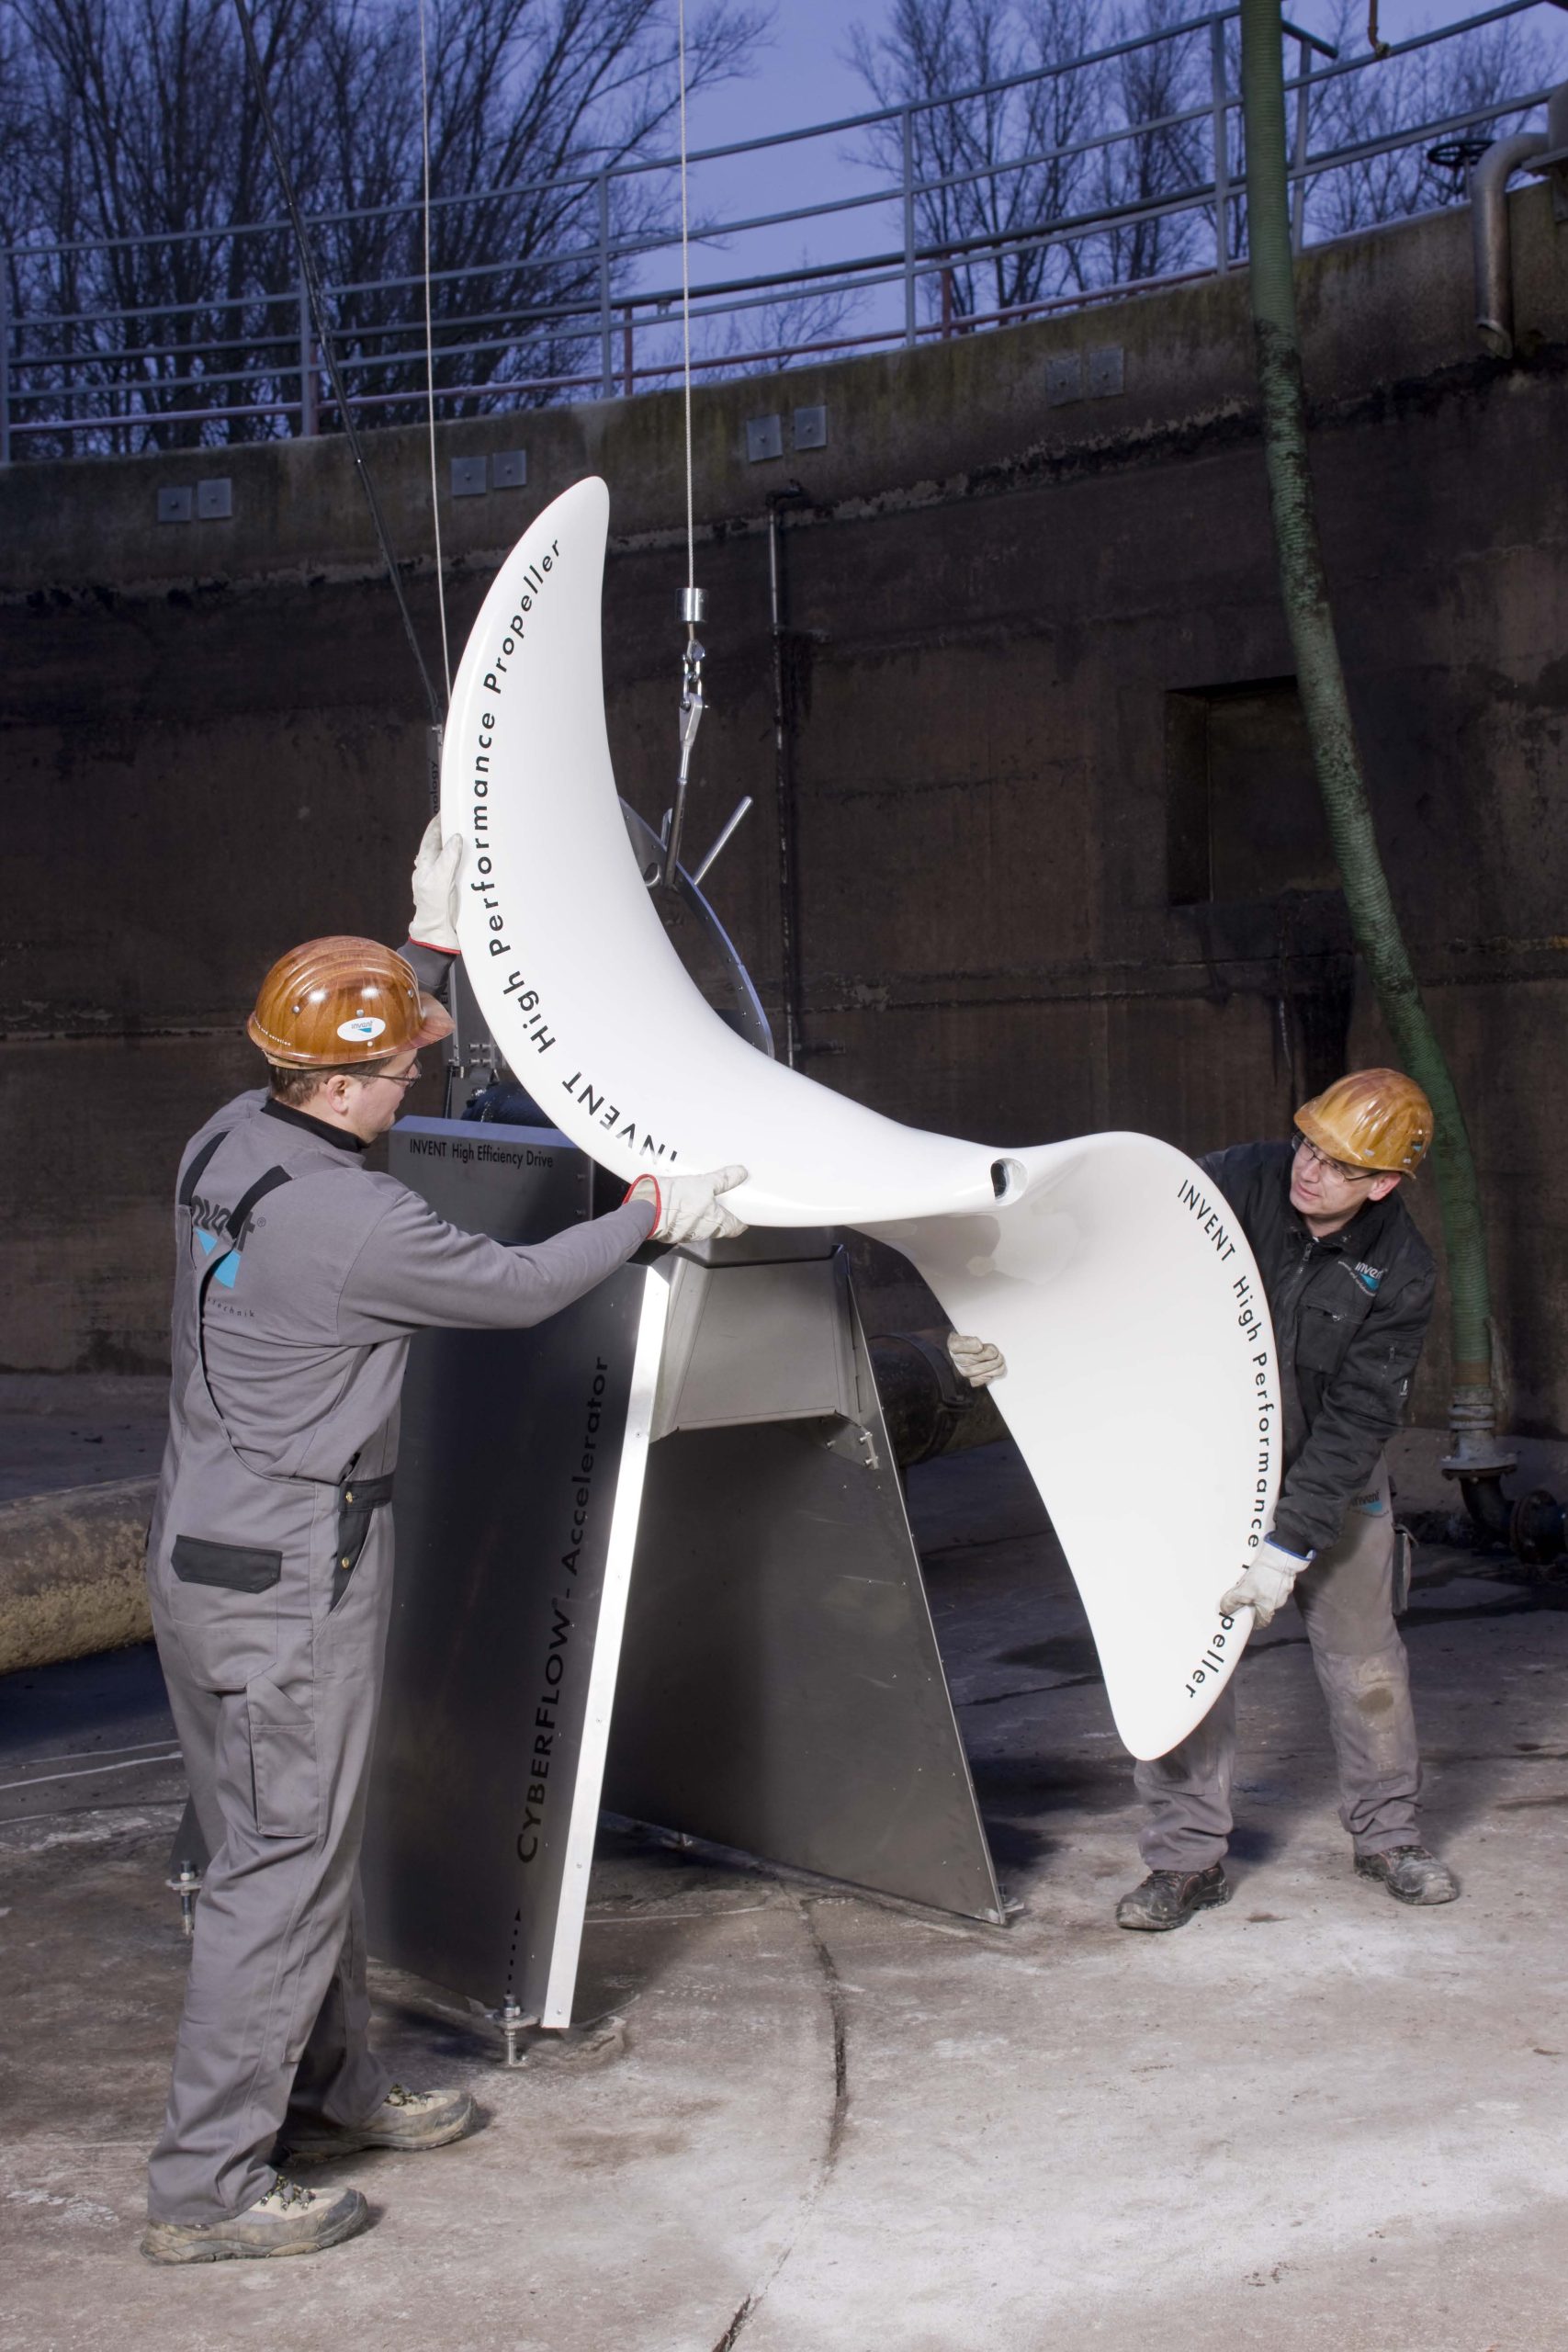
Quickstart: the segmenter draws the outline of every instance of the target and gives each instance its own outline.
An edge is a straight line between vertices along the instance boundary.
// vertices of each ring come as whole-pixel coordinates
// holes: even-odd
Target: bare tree
[[[27,359],[28,318],[52,315],[63,322],[50,339],[58,362],[49,377],[27,376],[23,388],[70,412],[97,392],[98,413],[167,417],[197,406],[237,405],[238,384],[197,382],[220,353],[244,369],[267,322],[256,300],[257,286],[289,280],[284,240],[238,240],[232,230],[274,209],[254,108],[245,107],[231,15],[221,0],[14,0],[6,16],[15,52],[25,61],[29,161],[1,158],[22,360]],[[297,74],[306,51],[314,0],[273,0],[257,19],[267,70],[283,80]],[[107,239],[96,253],[70,248]]]
[[[0,161],[0,210],[10,249],[25,416],[88,414],[101,421],[100,446],[164,446],[277,433],[277,402],[299,383],[299,256],[278,220],[282,204],[229,0],[0,0],[0,57],[17,61],[3,95],[22,129]],[[436,369],[451,413],[551,398],[554,382],[581,370],[598,281],[601,175],[649,153],[668,130],[677,100],[671,0],[432,0],[428,46]],[[252,0],[257,40],[284,145],[333,307],[333,333],[353,392],[387,422],[414,415],[423,372],[422,320],[407,282],[422,271],[420,55],[411,14],[367,0]],[[711,0],[688,24],[688,80],[695,91],[745,68],[763,19],[745,0]],[[671,202],[651,179],[604,181],[615,277]],[[73,315],[84,323],[47,330],[51,365],[28,368],[29,320]]]
[[[942,277],[927,274],[923,288],[928,310],[945,300],[955,316],[971,318],[1027,304],[1055,289],[1071,268],[1070,249],[1052,234],[1053,225],[1080,208],[1093,181],[1092,142],[1100,106],[1096,71],[1075,62],[1094,48],[1098,11],[1091,0],[895,0],[886,28],[874,37],[862,24],[852,28],[850,57],[881,107],[908,108],[907,115],[876,127],[867,139],[866,158],[899,183],[904,169],[904,123],[908,125],[920,248],[944,264]],[[973,96],[952,95],[1024,75],[1043,77]]]
[[[1112,10],[1077,0],[895,0],[884,29],[852,28],[850,57],[880,105],[908,110],[921,254],[952,266],[921,274],[928,316],[947,293],[955,318],[1002,312],[1050,297],[1148,279],[1207,262],[1213,251],[1211,28],[1184,0],[1122,0]],[[1492,136],[1516,119],[1506,101],[1557,77],[1559,47],[1507,21],[1347,73],[1328,72],[1310,98],[1312,153],[1346,153],[1348,161],[1312,180],[1305,206],[1310,236],[1335,235],[1463,198],[1464,177],[1427,158],[1434,127],[1479,111],[1478,135]],[[1365,42],[1365,0],[1334,0],[1328,37],[1347,60]],[[904,118],[876,127],[865,153],[885,177],[902,180]],[[1232,116],[1229,250],[1246,248],[1239,125]],[[1355,150],[1406,131],[1407,142],[1388,154],[1358,156]],[[1229,89],[1239,86],[1235,30],[1226,33]],[[1006,90],[977,87],[1028,74],[1043,77]]]
[[[1467,136],[1491,140],[1524,119],[1506,112],[1505,100],[1561,77],[1562,45],[1506,19],[1430,47],[1368,63],[1352,73],[1329,74],[1311,99],[1310,142],[1314,155],[1354,149],[1405,129],[1417,131],[1485,110]],[[1426,137],[1393,152],[1359,159],[1313,178],[1306,207],[1309,234],[1325,239],[1465,199],[1465,174],[1430,161]],[[1365,43],[1365,0],[1336,0],[1327,38],[1348,60]]]
[[[1139,0],[1139,5],[1118,8],[1107,46],[1154,37],[1149,45],[1127,49],[1104,65],[1100,86],[1101,115],[1108,137],[1098,162],[1096,194],[1101,206],[1125,215],[1101,242],[1078,248],[1077,272],[1085,284],[1127,284],[1179,270],[1191,263],[1205,240],[1201,220],[1192,213],[1161,211],[1160,202],[1202,183],[1208,173],[1209,128],[1198,117],[1210,99],[1209,38],[1206,25],[1197,35],[1179,28],[1190,12],[1185,0]]]
[[[694,315],[693,356],[704,362],[700,379],[773,376],[786,362],[786,356],[815,350],[831,356],[840,339],[846,336],[864,304],[860,292],[831,284],[821,288],[804,282],[799,291],[784,287],[742,310],[723,314]],[[678,377],[681,360],[673,334],[670,335],[669,378]],[[659,368],[661,359],[638,360],[638,371]]]
[[[950,271],[948,298],[958,315],[1021,307],[1046,297],[1142,279],[1181,267],[1203,243],[1201,217],[1162,208],[1167,199],[1201,186],[1207,175],[1208,24],[1187,25],[1184,0],[1124,0],[1111,11],[1079,0],[897,0],[886,30],[874,39],[859,26],[852,33],[851,57],[881,104],[911,107],[921,246],[965,256]],[[881,127],[871,145],[883,170],[900,168],[902,123]],[[1012,89],[964,96],[979,83],[1040,74]],[[943,299],[939,278],[926,278],[927,310]]]
[[[550,401],[560,380],[582,372],[588,355],[584,314],[598,305],[601,192],[614,251],[612,283],[624,283],[640,243],[669,230],[674,191],[653,177],[615,178],[615,167],[649,153],[669,132],[678,100],[671,12],[662,0],[437,0],[432,15],[430,117],[433,187],[483,191],[462,204],[440,203],[433,217],[438,385],[446,388],[448,413]],[[408,319],[406,296],[377,296],[377,277],[417,274],[422,221],[412,210],[394,225],[343,222],[333,234],[336,282],[366,288],[342,306],[361,351],[385,353],[387,384],[407,383],[408,327],[377,337],[389,308]],[[714,5],[688,28],[688,82],[694,93],[744,68],[763,20],[753,10]],[[400,149],[389,140],[386,178],[418,181],[417,54],[412,49],[400,83],[406,98]]]

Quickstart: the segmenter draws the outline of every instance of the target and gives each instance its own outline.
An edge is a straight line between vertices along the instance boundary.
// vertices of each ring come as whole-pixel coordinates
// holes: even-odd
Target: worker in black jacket
[[[1262,1627],[1295,1591],[1329,1714],[1341,1792],[1340,1819],[1352,1839],[1356,1870],[1404,1903],[1433,1905],[1460,1893],[1452,1872],[1418,1840],[1419,1763],[1405,1653],[1395,1625],[1395,1542],[1384,1447],[1402,1418],[1434,1302],[1435,1263],[1398,1193],[1403,1179],[1415,1174],[1434,1132],[1428,1100],[1403,1073],[1377,1069],[1349,1075],[1299,1110],[1293,1144],[1247,1144],[1213,1153],[1202,1164],[1244,1227],[1267,1287],[1283,1384],[1283,1480],[1271,1531],[1219,1603],[1227,1615],[1249,1607]],[[1137,1765],[1135,1781],[1147,1810],[1139,1847],[1150,1874],[1117,1905],[1119,1925],[1163,1931],[1230,1897],[1223,1864],[1230,1832],[1236,1713],[1233,1681],[1195,1732],[1164,1758]]]

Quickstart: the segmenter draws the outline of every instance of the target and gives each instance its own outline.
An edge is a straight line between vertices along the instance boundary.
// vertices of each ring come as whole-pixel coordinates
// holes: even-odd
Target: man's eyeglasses
[[[1294,1136],[1292,1148],[1297,1155],[1305,1154],[1308,1159],[1325,1171],[1335,1174],[1348,1182],[1374,1181],[1380,1170],[1348,1165],[1324,1153],[1307,1137],[1299,1132]]]
[[[362,1075],[361,1082],[369,1083],[378,1080],[391,1083],[404,1091],[423,1075],[421,1066],[417,1058],[406,1071],[395,1072],[381,1070]]]

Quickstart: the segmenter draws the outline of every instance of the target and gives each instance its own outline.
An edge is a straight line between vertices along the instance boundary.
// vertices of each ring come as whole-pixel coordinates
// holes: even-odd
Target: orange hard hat
[[[1348,1074],[1298,1110],[1295,1123],[1299,1131],[1325,1155],[1361,1169],[1414,1175],[1433,1139],[1435,1122],[1429,1101],[1422,1090],[1404,1073],[1390,1069],[1374,1069]]]
[[[423,995],[413,969],[402,956],[376,942],[355,936],[331,936],[304,943],[277,960],[265,978],[246,1029],[251,1039],[274,1065],[294,1068],[329,1068],[379,1061],[400,1051],[431,1044],[452,1034],[453,1019],[435,999]]]

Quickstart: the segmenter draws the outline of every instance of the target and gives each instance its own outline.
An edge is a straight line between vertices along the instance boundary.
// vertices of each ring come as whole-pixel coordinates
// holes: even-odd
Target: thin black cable
[[[266,88],[247,0],[234,0],[250,71],[271,153],[280,179],[284,199],[299,250],[301,269],[312,318],[335,401],[368,504],[374,526],[408,639],[428,701],[433,729],[441,729],[445,714],[416,633],[383,515],[333,349],[320,283]]]

